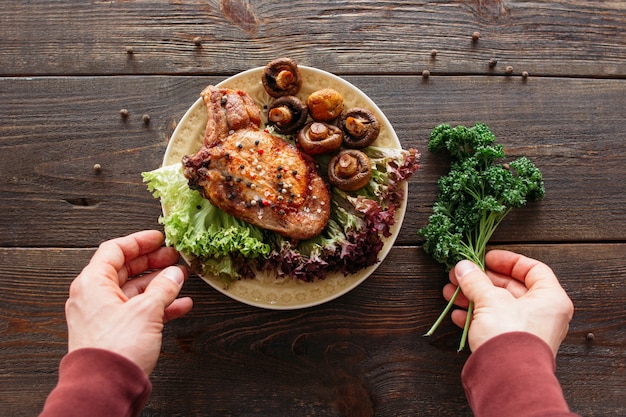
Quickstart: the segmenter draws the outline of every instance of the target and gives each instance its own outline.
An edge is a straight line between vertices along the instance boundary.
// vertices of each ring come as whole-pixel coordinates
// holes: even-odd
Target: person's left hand
[[[147,230],[102,243],[88,264],[71,284],[69,298],[66,303],[66,315],[68,326],[68,352],[83,348],[97,348],[109,350],[126,357],[135,363],[149,375],[155,367],[160,351],[162,339],[162,330],[165,322],[182,316],[192,309],[192,301],[189,297],[177,298],[187,274],[186,268],[175,266],[180,256],[173,248],[163,246],[163,234],[155,230]]]

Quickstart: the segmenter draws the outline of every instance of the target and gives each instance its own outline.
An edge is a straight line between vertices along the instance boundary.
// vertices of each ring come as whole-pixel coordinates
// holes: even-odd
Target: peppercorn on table
[[[210,2],[4,2],[0,32],[0,269],[0,416],[36,416],[56,382],[59,362],[67,350],[64,305],[70,284],[102,241],[145,229],[160,229],[161,206],[142,181],[141,173],[158,168],[175,128],[204,87],[283,56],[342,77],[372,99],[389,120],[403,148],[420,150],[420,169],[409,179],[406,214],[395,243],[384,260],[362,284],[333,300],[306,308],[281,310],[258,308],[234,300],[193,275],[181,291],[195,300],[189,315],[166,324],[161,357],[151,377],[153,390],[142,416],[202,415],[419,416],[472,416],[459,379],[469,351],[456,352],[461,331],[446,319],[431,337],[423,337],[446,303],[440,293],[448,278],[442,266],[424,253],[418,230],[426,225],[437,195],[437,179],[448,171],[449,159],[426,149],[431,130],[440,123],[471,126],[480,121],[488,125],[511,159],[526,155],[543,173],[545,197],[510,213],[490,240],[490,247],[510,249],[550,264],[577,308],[557,358],[557,375],[572,411],[587,416],[626,415],[626,216],[626,123],[626,10],[620,2],[547,1],[539,3],[487,1],[398,2],[388,1],[292,1],[287,12],[274,1],[223,0]]]

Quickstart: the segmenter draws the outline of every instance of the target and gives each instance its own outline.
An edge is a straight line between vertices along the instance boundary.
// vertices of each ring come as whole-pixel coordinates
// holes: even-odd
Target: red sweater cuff
[[[523,332],[511,332],[493,338],[486,342],[469,357],[462,372],[463,385],[470,405],[476,417],[501,417],[512,416],[519,417],[542,416],[574,416],[570,412],[555,374],[555,361],[552,351],[546,343],[535,335]]]
[[[66,355],[60,363],[58,384],[47,399],[41,417],[65,416],[63,417],[80,416],[104,417],[117,416],[133,417],[140,413],[151,392],[151,384],[147,375],[135,363],[120,355],[107,350],[91,348],[85,348],[76,350]]]

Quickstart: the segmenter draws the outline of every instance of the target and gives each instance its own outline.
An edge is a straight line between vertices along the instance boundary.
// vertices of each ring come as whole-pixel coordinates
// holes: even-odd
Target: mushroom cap
[[[336,90],[329,88],[325,88],[312,92],[307,99],[307,104],[311,118],[317,121],[329,122],[337,118],[341,113],[344,107],[343,96]]]
[[[308,115],[308,108],[297,96],[283,96],[275,99],[270,105],[268,111],[268,122],[275,127],[279,133],[288,134],[292,133],[303,127],[306,122]]]
[[[336,150],[341,146],[343,138],[343,132],[337,126],[321,122],[314,122],[307,123],[298,133],[298,144],[304,152],[310,155],[317,155],[330,152]]]
[[[344,133],[344,146],[351,148],[363,148],[368,146],[374,142],[380,133],[380,123],[374,114],[370,110],[363,108],[352,108],[342,113],[338,124]]]
[[[372,172],[371,163],[366,154],[359,150],[353,149],[344,149],[331,158],[328,167],[328,178],[330,183],[345,191],[355,191],[367,185],[371,178]]]
[[[302,85],[302,77],[296,61],[289,58],[278,58],[268,63],[265,67],[262,76],[262,83],[265,90],[268,94],[274,98],[289,95],[295,95],[299,92]]]

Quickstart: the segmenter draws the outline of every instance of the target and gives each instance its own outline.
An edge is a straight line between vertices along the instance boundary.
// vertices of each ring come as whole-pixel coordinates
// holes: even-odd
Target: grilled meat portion
[[[282,139],[259,129],[260,120],[258,107],[245,92],[207,87],[202,95],[207,106],[208,120],[203,147],[196,154],[182,158],[183,171],[191,187],[198,190],[215,205],[235,217],[293,239],[307,239],[320,233],[325,227],[330,215],[330,194],[324,179],[318,174],[316,164],[313,159]]]

